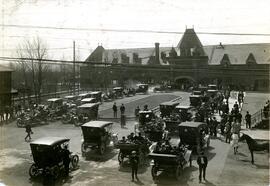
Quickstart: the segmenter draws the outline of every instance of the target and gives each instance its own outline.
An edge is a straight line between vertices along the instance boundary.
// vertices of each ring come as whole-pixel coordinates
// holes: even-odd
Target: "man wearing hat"
[[[134,176],[135,174],[135,178],[138,180],[137,174],[139,162],[139,158],[136,151],[132,151],[131,157],[130,158],[130,162],[132,170],[132,183],[134,180]]]
[[[206,156],[205,157],[203,150],[198,157],[197,159],[197,163],[199,166],[199,183],[201,183],[202,172],[203,174],[203,179],[206,180],[205,176],[206,172],[206,168],[208,163],[208,160]]]

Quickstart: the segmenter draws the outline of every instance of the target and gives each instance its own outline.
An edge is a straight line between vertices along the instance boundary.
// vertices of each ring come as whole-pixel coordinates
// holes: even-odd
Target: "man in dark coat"
[[[208,163],[208,159],[207,158],[204,154],[204,152],[200,152],[202,153],[198,156],[197,161],[198,166],[199,164],[199,183],[201,183],[202,173],[203,175],[203,179],[206,180],[206,168]]]
[[[115,118],[117,118],[117,107],[115,102],[113,106],[113,108],[112,106],[114,117]]]
[[[137,151],[132,151],[131,157],[130,158],[130,162],[132,170],[132,183],[134,180],[134,175],[136,179],[139,180],[137,176],[138,167],[139,163],[139,158],[136,152]]]
[[[124,104],[121,104],[120,109],[121,115],[124,115],[125,113],[125,108]]]
[[[31,127],[30,123],[29,125],[28,123],[25,128],[26,128],[26,132],[27,134],[25,138],[25,141],[27,141],[27,137],[30,141],[31,139],[31,134],[33,134]]]
[[[251,116],[247,110],[246,116],[245,114],[246,128],[251,128]]]
[[[63,162],[65,169],[65,176],[68,176],[69,175],[69,171],[70,157],[70,151],[68,150],[68,146],[66,146],[68,145],[64,146],[63,153]]]

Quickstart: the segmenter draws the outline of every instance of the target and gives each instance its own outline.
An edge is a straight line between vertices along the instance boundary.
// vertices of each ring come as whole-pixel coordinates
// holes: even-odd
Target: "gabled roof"
[[[259,43],[257,44],[238,44],[222,45],[222,47],[219,45],[204,46],[204,50],[206,54],[207,54],[209,58],[209,62],[207,62],[211,65],[219,65],[223,58],[224,54],[227,54],[231,64],[246,64],[247,59],[249,56],[251,52],[252,54],[256,60],[257,64],[270,64],[270,43]]]
[[[197,35],[194,30],[195,29],[186,29],[185,32],[177,46],[179,48],[194,48],[195,46],[199,47],[203,47]]]
[[[230,60],[228,56],[228,54],[224,54],[222,60],[221,58],[220,64],[224,65],[222,64],[226,65],[224,64],[230,64]]]
[[[89,56],[85,61],[86,62],[101,62],[102,60],[103,53],[105,50],[102,46],[98,46]]]

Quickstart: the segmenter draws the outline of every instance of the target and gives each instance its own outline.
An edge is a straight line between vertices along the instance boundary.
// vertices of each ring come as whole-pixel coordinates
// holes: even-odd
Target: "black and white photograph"
[[[270,186],[269,170],[270,82],[270,17],[268,0],[19,0],[0,0],[0,182],[0,186]]]

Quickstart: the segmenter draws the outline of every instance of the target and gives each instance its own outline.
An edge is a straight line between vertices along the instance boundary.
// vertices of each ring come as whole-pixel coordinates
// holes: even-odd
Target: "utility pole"
[[[75,72],[76,74],[75,67],[75,41],[73,41],[73,93],[75,96],[76,90],[76,75]]]

